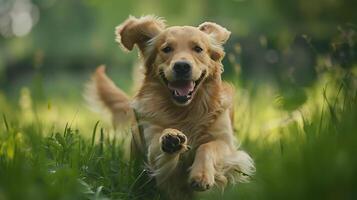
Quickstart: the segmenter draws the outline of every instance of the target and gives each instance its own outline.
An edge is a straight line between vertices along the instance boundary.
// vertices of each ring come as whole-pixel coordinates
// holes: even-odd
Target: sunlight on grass
[[[27,126],[32,124],[36,124],[40,125],[43,129],[47,131],[51,129],[55,129],[63,127],[67,124],[76,129],[81,129],[85,133],[91,133],[92,128],[87,125],[92,124],[99,120],[103,121],[102,123],[106,128],[110,129],[111,125],[109,122],[110,120],[110,116],[105,116],[92,112],[84,100],[78,101],[79,102],[68,101],[64,103],[64,99],[55,100],[50,100],[46,102],[33,102],[33,97],[29,88],[23,87],[20,92],[18,101],[18,105],[7,102],[5,98],[1,98],[1,102],[2,107],[7,108],[3,113],[13,113],[9,116],[10,118],[14,117],[19,119],[21,125]],[[84,134],[84,136],[88,137],[92,136],[89,134]]]
[[[80,199],[101,200],[115,199],[126,200],[157,200],[166,198],[154,187],[155,183],[138,160],[128,160],[130,129],[113,130],[109,113],[93,113],[82,98],[83,87],[97,66],[106,64],[108,76],[122,89],[129,94],[134,94],[132,88],[137,88],[138,67],[137,50],[129,54],[120,50],[115,42],[114,28],[130,15],[137,16],[152,14],[167,20],[167,25],[197,25],[208,20],[222,25],[232,33],[224,47],[226,55],[222,62],[224,66],[223,80],[230,82],[236,87],[234,129],[241,148],[250,154],[256,163],[257,171],[250,183],[230,186],[223,191],[219,189],[199,194],[196,199],[209,200],[225,199],[260,200],[320,200],[346,200],[357,199],[357,45],[356,5],[352,1],[322,0],[308,0],[286,1],[279,0],[257,1],[237,0],[225,1],[209,0],[189,1],[141,0],[135,1],[99,0],[79,1],[41,0],[0,0],[0,200],[49,200],[76,200]]]
[[[242,199],[285,199],[295,194],[297,199],[305,199],[315,193],[310,190],[331,192],[315,192],[316,199],[324,199],[329,195],[333,195],[338,199],[345,199],[351,196],[352,187],[357,185],[353,175],[357,162],[355,158],[356,124],[356,91],[353,84],[354,79],[342,73],[324,73],[313,86],[305,89],[307,100],[295,110],[282,109],[288,100],[275,88],[270,85],[255,88],[255,95],[250,95],[249,90],[237,86],[237,100],[235,126],[237,136],[241,141],[242,148],[250,152],[256,162],[257,172],[251,183],[230,187],[224,193],[218,190],[199,195],[198,199],[232,199],[238,197]],[[36,199],[75,199],[79,198],[112,199],[150,199],[159,198],[160,194],[155,192],[154,185],[145,174],[141,165],[129,162],[126,155],[128,151],[123,138],[129,138],[128,135],[114,134],[109,123],[97,123],[103,117],[89,111],[84,102],[63,102],[59,99],[40,103],[35,101],[28,87],[20,90],[19,100],[14,104],[7,101],[4,95],[0,95],[1,108],[4,108],[0,137],[0,176],[4,178],[0,179],[0,196],[4,199],[23,198],[25,194]],[[13,190],[13,185],[20,184],[25,193],[19,194]],[[55,191],[59,186],[63,189]],[[45,193],[37,193],[42,189]]]

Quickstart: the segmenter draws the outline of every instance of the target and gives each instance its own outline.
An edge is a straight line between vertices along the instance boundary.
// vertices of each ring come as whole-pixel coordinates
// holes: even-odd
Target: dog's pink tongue
[[[187,81],[181,82],[176,81],[178,82],[173,82],[168,84],[168,86],[171,90],[175,90],[181,96],[185,96],[189,95],[189,93],[193,91],[194,87],[194,82],[192,81]]]

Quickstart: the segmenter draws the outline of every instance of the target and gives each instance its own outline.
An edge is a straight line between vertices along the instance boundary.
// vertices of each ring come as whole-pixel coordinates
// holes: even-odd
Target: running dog
[[[143,77],[139,89],[134,97],[130,98],[121,90],[106,76],[104,67],[99,67],[94,74],[91,89],[92,98],[99,100],[103,105],[111,111],[114,125],[130,119],[136,119],[141,128],[140,134],[133,132],[133,141],[135,147],[145,156],[147,165],[159,188],[166,193],[169,199],[191,199],[195,191],[207,191],[215,185],[224,187],[227,183],[247,182],[255,171],[253,159],[245,152],[239,149],[233,131],[233,102],[234,90],[233,86],[221,80],[222,66],[221,62],[225,54],[222,46],[228,40],[230,33],[227,29],[215,23],[205,22],[197,27],[189,26],[178,26],[166,27],[163,19],[152,16],[145,16],[140,18],[130,17],[115,29],[116,41],[127,51],[131,51],[134,47],[138,48],[144,71],[142,73]]]

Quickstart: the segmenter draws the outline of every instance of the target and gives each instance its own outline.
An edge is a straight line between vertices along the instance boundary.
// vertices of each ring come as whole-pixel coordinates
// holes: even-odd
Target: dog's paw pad
[[[178,152],[182,150],[186,151],[188,148],[186,144],[187,144],[187,137],[181,132],[175,129],[165,129],[160,139],[161,144],[161,148],[164,152],[172,154]]]
[[[205,191],[211,188],[214,184],[214,177],[208,177],[207,175],[203,174],[199,176],[196,176],[190,179],[190,185],[193,190],[198,191]]]

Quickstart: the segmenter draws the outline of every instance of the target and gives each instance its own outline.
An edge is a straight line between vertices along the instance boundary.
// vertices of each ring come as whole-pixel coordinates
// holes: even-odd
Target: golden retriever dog
[[[234,88],[221,80],[222,66],[221,62],[225,54],[222,46],[228,39],[231,32],[216,23],[208,22],[203,23],[197,27],[189,26],[179,26],[165,27],[165,23],[162,19],[151,16],[145,16],[140,18],[130,17],[116,28],[116,40],[125,50],[130,51],[136,46],[138,48],[143,65],[143,79],[139,89],[133,98],[130,98],[121,90],[106,76],[104,67],[99,67],[93,77],[92,88],[92,95],[111,111],[114,126],[129,119],[135,121],[132,142],[137,152],[144,154],[146,164],[159,189],[165,193],[169,199],[191,199],[195,191],[207,191],[215,185],[223,187],[228,183],[247,182],[255,170],[253,159],[245,152],[238,149],[233,130],[233,104]]]

